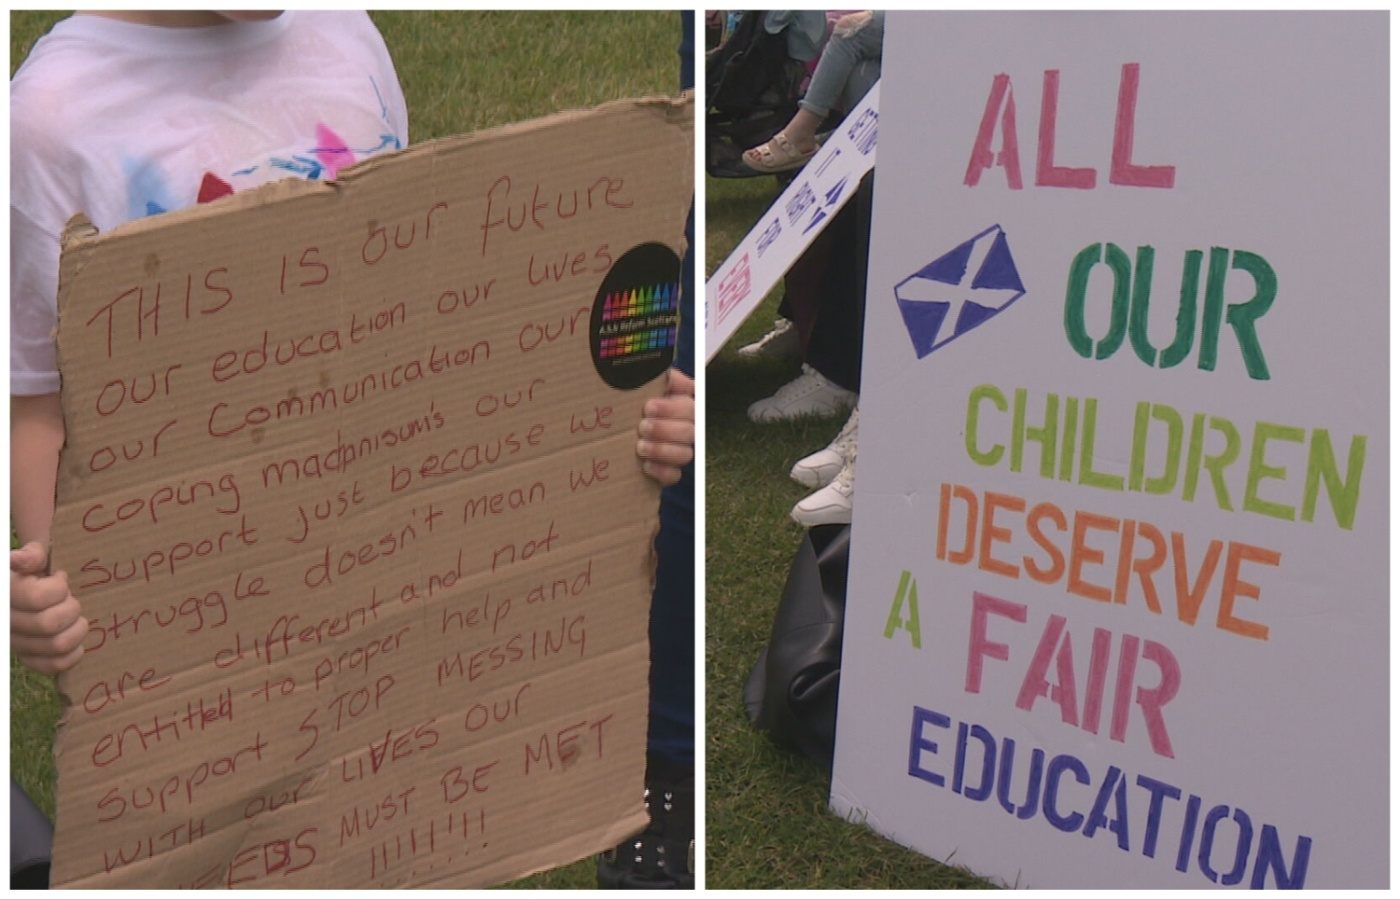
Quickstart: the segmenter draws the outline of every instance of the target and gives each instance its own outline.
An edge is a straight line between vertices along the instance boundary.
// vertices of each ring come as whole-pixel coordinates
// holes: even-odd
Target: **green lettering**
[[[1194,335],[1197,294],[1203,253],[1198,250],[1192,250],[1185,253],[1176,328],[1176,333],[1173,343],[1162,351],[1158,365],[1164,369],[1174,367],[1183,361],[1190,352]]]
[[[1178,475],[1183,433],[1183,421],[1179,412],[1170,406],[1162,404],[1153,404],[1151,417],[1166,424],[1168,429],[1165,460],[1163,474],[1160,478],[1148,478],[1145,485],[1146,492],[1155,495],[1164,495],[1170,492],[1175,486]]]
[[[1219,333],[1223,317],[1225,277],[1230,253],[1226,248],[1212,247],[1206,285],[1205,306],[1202,317],[1202,332],[1198,366],[1201,370],[1214,371],[1218,353]]]
[[[1255,330],[1255,324],[1271,307],[1277,294],[1277,276],[1269,263],[1260,256],[1246,251],[1235,250],[1231,268],[1247,272],[1253,277],[1256,285],[1255,295],[1248,301],[1231,305],[1225,317],[1236,333],[1247,372],[1253,380],[1268,380],[1270,376],[1261,345]]]
[[[1143,482],[1150,408],[1151,404],[1145,401],[1139,401],[1135,408],[1134,425],[1129,469],[1128,486],[1129,491],[1141,491]]]
[[[919,621],[917,583],[908,570],[903,570],[901,575],[888,617],[884,635],[888,639],[893,638],[895,631],[902,628],[910,635],[912,646],[916,649],[921,649],[921,635]],[[909,613],[907,620],[901,615],[907,598]]]
[[[1183,499],[1189,502],[1194,500],[1199,480],[1204,441],[1204,424],[1205,418],[1203,413],[1197,413],[1193,415],[1191,432],[1185,469],[1185,479],[1183,485]]]
[[[1093,468],[1093,458],[1095,441],[1097,400],[1088,397],[1084,404],[1084,427],[1082,435],[1082,451],[1080,467],[1079,483],[1084,485],[1119,491],[1123,490],[1124,480],[1121,476],[1095,472]]]
[[[1067,339],[1072,349],[1083,358],[1090,358],[1092,353],[1092,340],[1088,334],[1085,322],[1085,308],[1088,278],[1092,268],[1100,261],[1102,244],[1094,243],[1081,250],[1072,261],[1067,283],[1064,325]]]
[[[1226,440],[1226,447],[1216,456],[1204,456],[1201,464],[1210,474],[1218,505],[1224,511],[1234,511],[1224,477],[1224,469],[1234,462],[1240,452],[1240,436],[1232,423],[1223,418],[1212,416],[1209,424],[1224,435]]]
[[[1339,477],[1329,433],[1325,428],[1314,431],[1310,442],[1301,519],[1310,523],[1314,520],[1320,483],[1325,483],[1336,521],[1341,528],[1348,530],[1353,528],[1365,455],[1367,437],[1360,435],[1353,436],[1350,445],[1345,482]]]
[[[1138,246],[1136,263],[1133,270],[1129,327],[1130,341],[1137,356],[1150,367],[1156,364],[1156,351],[1151,345],[1147,335],[1147,325],[1155,257],[1155,250],[1150,245]]]
[[[1265,461],[1265,445],[1270,439],[1285,440],[1301,444],[1305,436],[1304,429],[1265,422],[1258,422],[1255,427],[1251,450],[1251,459],[1247,477],[1242,509],[1290,521],[1295,518],[1296,512],[1294,507],[1261,499],[1258,495],[1259,482],[1267,478],[1282,480],[1286,477],[1286,468],[1267,465]]]
[[[974,387],[969,396],[965,432],[965,444],[968,455],[971,460],[983,466],[995,466],[1004,455],[1004,446],[996,443],[987,451],[980,451],[977,446],[977,436],[980,417],[980,401],[986,399],[991,401],[998,411],[1003,412],[1007,411],[1007,403],[1003,394],[993,385],[984,384]]]
[[[1158,365],[1158,353],[1151,343],[1147,331],[1155,252],[1152,246],[1139,246],[1133,277],[1132,303],[1130,312],[1129,333],[1134,350],[1138,357],[1149,366]],[[1188,251],[1185,256],[1176,322],[1176,332],[1172,343],[1161,353],[1160,368],[1169,368],[1180,363],[1189,353],[1194,336],[1196,297],[1202,251]]]
[[[1131,274],[1131,264],[1126,253],[1115,244],[1104,245],[1096,243],[1088,246],[1077,254],[1071,265],[1067,284],[1064,327],[1069,344],[1081,357],[1103,359],[1110,357],[1120,346],[1127,331]],[[1088,281],[1093,268],[1101,261],[1107,262],[1114,279],[1109,331],[1095,346],[1085,324],[1085,311]]]
[[[1072,396],[1066,398],[1064,436],[1062,444],[1059,479],[1063,481],[1070,481],[1072,477],[1072,468],[1075,452],[1075,441],[1078,417],[1078,399]]]
[[[1040,466],[1040,476],[1047,478],[1053,477],[1055,450],[1055,438],[1058,421],[1058,397],[1054,394],[1047,394],[1045,404],[1045,417],[1041,427],[1027,427],[1025,414],[1027,393],[1025,388],[1017,388],[1014,397],[1011,456],[1011,471],[1022,472],[1025,441],[1035,441],[1041,445]]]
[[[1136,406],[1132,449],[1129,472],[1128,489],[1132,491],[1145,490],[1149,493],[1159,495],[1168,493],[1175,485],[1179,466],[1183,424],[1179,413],[1170,406],[1151,404],[1142,400]],[[1166,457],[1162,476],[1156,478],[1145,478],[1145,470],[1150,420],[1164,422],[1167,426]]]

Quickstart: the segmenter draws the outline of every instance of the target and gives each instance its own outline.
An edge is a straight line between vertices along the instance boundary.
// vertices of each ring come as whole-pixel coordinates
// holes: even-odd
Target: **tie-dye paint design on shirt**
[[[289,158],[272,157],[268,164],[274,168],[309,179],[334,179],[340,169],[348,166],[356,161],[382,151],[401,149],[398,137],[390,133],[380,134],[380,144],[371,148],[352,149],[328,126],[318,125],[316,131],[316,146],[310,151],[293,155]]]
[[[377,83],[370,78],[380,106],[381,121],[386,130],[381,133],[377,144],[371,147],[352,148],[330,125],[318,122],[310,148],[284,156],[272,155],[263,163],[246,166],[230,173],[230,178],[255,176],[263,167],[279,173],[264,180],[293,175],[312,180],[333,180],[341,170],[376,153],[402,150],[402,140],[388,125],[388,110]],[[197,194],[192,200],[182,203],[177,200],[165,174],[151,160],[126,160],[124,167],[128,188],[128,215],[132,219],[155,215],[196,203],[207,203],[235,192],[229,180],[207,170],[203,176]]]
[[[147,160],[125,160],[124,171],[128,186],[128,217],[134,219],[161,213],[179,205],[174,200],[164,173],[151,162]]]

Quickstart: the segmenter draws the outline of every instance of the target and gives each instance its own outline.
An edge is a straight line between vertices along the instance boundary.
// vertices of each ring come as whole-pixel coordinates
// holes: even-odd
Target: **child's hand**
[[[637,454],[642,460],[642,471],[665,487],[681,480],[681,468],[693,460],[695,435],[694,381],[679,370],[669,369],[666,394],[662,397],[648,401],[644,409],[644,416],[639,425],[640,440],[637,445]]]
[[[66,573],[48,574],[48,549],[44,544],[34,541],[11,553],[11,647],[24,665],[43,674],[53,674],[67,670],[77,663],[84,651],[82,643],[89,629],[89,623],[82,613],[78,600],[70,593]]]

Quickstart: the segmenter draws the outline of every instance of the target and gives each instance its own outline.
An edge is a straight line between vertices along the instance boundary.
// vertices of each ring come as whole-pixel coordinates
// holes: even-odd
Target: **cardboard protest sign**
[[[709,279],[706,286],[706,359],[714,356],[854,194],[864,176],[874,165],[878,138],[880,82],[876,82],[856,106]]]
[[[901,842],[1009,884],[1041,888],[1382,887],[1388,880],[1388,471],[1387,22],[1384,14],[891,14],[886,40],[881,144],[870,261],[860,445],[832,805]]]
[[[132,223],[105,235],[70,227],[61,268],[59,349],[68,440],[62,459],[53,553],[93,624],[83,662],[60,682],[70,702],[57,741],[59,780],[55,887],[378,887],[482,885],[548,868],[612,845],[641,828],[648,662],[647,631],[658,493],[634,455],[643,402],[661,393],[679,316],[679,257],[692,189],[692,101],[625,101],[417,147],[343,172],[336,183],[283,182],[202,207]]]

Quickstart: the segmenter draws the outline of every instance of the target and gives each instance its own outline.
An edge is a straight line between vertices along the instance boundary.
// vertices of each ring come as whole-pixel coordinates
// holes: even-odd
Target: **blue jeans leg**
[[[850,35],[842,37],[834,34],[828,42],[814,72],[806,94],[798,105],[819,117],[825,117],[845,91],[854,71],[861,62],[880,58],[882,54],[884,11],[876,11],[866,25]],[[868,83],[860,96],[870,87]]]

